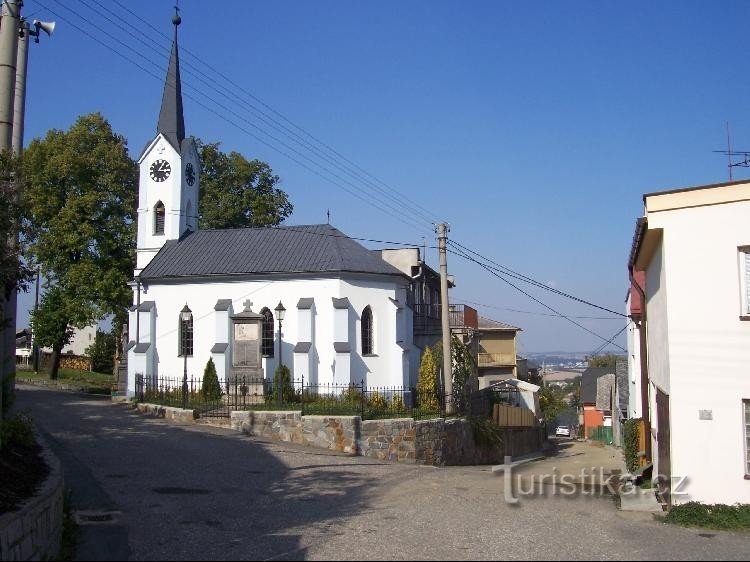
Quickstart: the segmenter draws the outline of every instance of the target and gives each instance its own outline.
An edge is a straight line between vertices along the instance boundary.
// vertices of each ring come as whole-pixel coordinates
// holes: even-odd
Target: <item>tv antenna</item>
[[[727,156],[727,164],[729,177],[729,181],[733,180],[732,167],[750,167],[750,151],[742,151],[732,150],[731,145],[729,127],[728,121],[726,125],[727,133],[727,150],[715,150],[712,152],[722,154]]]

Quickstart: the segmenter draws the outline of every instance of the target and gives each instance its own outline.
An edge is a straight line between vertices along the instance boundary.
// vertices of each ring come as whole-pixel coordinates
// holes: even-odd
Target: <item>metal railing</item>
[[[516,358],[514,354],[506,353],[478,353],[477,360],[478,367],[505,366],[516,366]]]
[[[280,388],[270,379],[239,377],[228,380],[212,389],[204,387],[201,379],[190,378],[185,381],[182,377],[147,377],[136,375],[135,395],[138,401],[180,408],[186,408],[200,411],[203,417],[229,417],[231,411],[254,410],[264,410],[301,411],[303,415],[359,416],[364,420],[409,417],[416,419],[426,419],[445,416],[447,403],[462,404],[463,400],[443,396],[440,392],[424,393],[414,388],[400,387],[368,387],[364,381],[358,384],[309,383],[302,378],[294,380],[282,379]]]

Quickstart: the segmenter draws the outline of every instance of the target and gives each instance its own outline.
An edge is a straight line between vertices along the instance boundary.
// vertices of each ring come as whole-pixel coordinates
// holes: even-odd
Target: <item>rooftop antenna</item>
[[[327,213],[326,211],[327,217],[327,224],[330,225],[330,209],[327,209]]]
[[[726,155],[728,160],[727,164],[729,176],[729,182],[733,181],[733,176],[732,167],[743,167],[747,168],[750,167],[750,151],[740,151],[732,150],[731,146],[729,126],[728,120],[726,124],[727,136],[727,150],[715,150],[712,152]],[[735,157],[740,159],[733,160]]]

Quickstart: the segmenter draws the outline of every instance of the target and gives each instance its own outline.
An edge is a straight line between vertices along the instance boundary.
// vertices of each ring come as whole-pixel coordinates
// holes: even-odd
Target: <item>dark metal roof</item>
[[[479,315],[478,322],[478,329],[490,331],[490,330],[503,331],[522,331],[520,328],[501,322],[480,316]]]
[[[201,276],[282,273],[307,273],[350,272],[405,276],[400,271],[330,225],[319,225],[212,230],[200,230],[189,233],[178,240],[168,241],[141,273],[141,279],[159,279]]]
[[[151,343],[139,343],[135,345],[135,347],[134,352],[138,354],[146,353],[150,347]]]
[[[138,311],[145,312],[151,311],[154,307],[155,305],[155,301],[143,301],[137,309]]]
[[[228,311],[232,304],[232,299],[219,299],[216,304],[214,308],[215,311]]]
[[[165,84],[157,129],[157,133],[162,133],[177,151],[181,152],[181,144],[185,137],[185,129],[183,111],[177,37],[177,25],[175,25],[174,37]]]
[[[350,305],[350,302],[347,297],[340,298],[332,297],[332,300],[334,309],[348,309]]]
[[[297,308],[300,309],[311,309],[314,303],[314,298],[300,298],[297,304]]]
[[[295,353],[308,353],[311,348],[312,343],[310,342],[299,342],[295,345],[294,352]]]
[[[351,346],[349,342],[334,342],[334,349],[336,353],[350,353],[351,351]]]
[[[597,398],[597,382],[599,378],[605,375],[615,373],[615,368],[611,367],[605,367],[599,368],[593,367],[589,367],[582,373],[581,388],[581,402],[584,404],[596,404]]]
[[[222,354],[220,353],[225,353],[229,345],[228,343],[215,343],[210,352],[213,353]]]

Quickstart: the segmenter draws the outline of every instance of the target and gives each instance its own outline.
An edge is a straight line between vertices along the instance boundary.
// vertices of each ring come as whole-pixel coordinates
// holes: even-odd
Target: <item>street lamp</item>
[[[282,322],[284,318],[286,310],[280,300],[275,310],[278,319],[279,329],[279,365],[276,378],[277,378],[276,383],[278,387],[278,396],[280,405],[283,401],[282,388],[282,372],[281,370],[283,366],[282,359],[282,335],[281,331],[282,327]]]
[[[187,379],[187,331],[192,319],[192,312],[186,303],[180,313],[181,323],[182,323],[181,338],[181,349],[184,360],[184,370],[182,394],[183,394],[183,409],[187,409],[187,394],[188,390]]]

